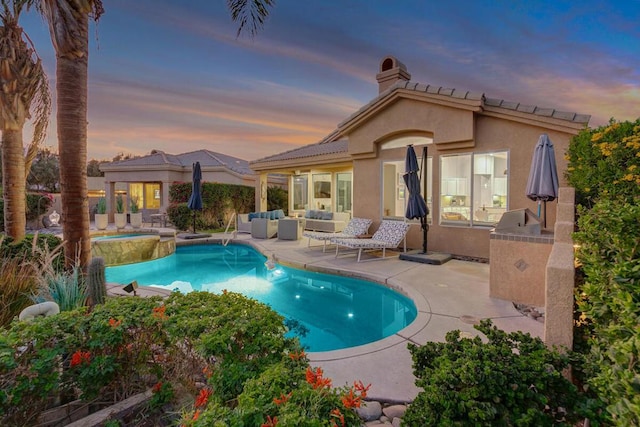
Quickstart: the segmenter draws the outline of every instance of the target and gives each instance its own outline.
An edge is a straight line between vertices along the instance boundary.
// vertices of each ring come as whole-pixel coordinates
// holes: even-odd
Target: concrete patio
[[[394,335],[374,343],[342,350],[308,353],[312,366],[320,366],[336,386],[351,384],[356,380],[372,384],[369,395],[374,400],[397,402],[407,402],[413,400],[419,391],[414,382],[411,356],[407,348],[408,343],[422,344],[428,341],[444,341],[446,333],[452,330],[461,330],[464,337],[478,334],[472,324],[480,319],[490,318],[497,327],[506,331],[523,331],[539,337],[543,336],[544,324],[520,313],[511,302],[489,297],[489,264],[455,260],[439,266],[399,260],[396,254],[388,252],[386,260],[370,255],[363,255],[363,260],[358,264],[354,254],[342,254],[337,259],[333,250],[329,249],[324,254],[321,246],[307,247],[307,238],[295,241],[273,239],[254,239],[249,235],[239,234],[234,242],[251,245],[269,258],[275,255],[276,261],[280,264],[317,271],[368,279],[396,289],[412,298],[418,310],[418,316],[414,322]],[[219,242],[223,236],[214,234],[211,238],[194,240],[178,240],[177,244],[200,244],[204,242]],[[146,295],[147,291],[157,295],[159,290],[140,288],[137,294]]]

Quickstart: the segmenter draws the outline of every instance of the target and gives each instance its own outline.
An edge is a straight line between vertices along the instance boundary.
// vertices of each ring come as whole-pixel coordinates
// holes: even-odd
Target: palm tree
[[[29,39],[18,24],[19,16],[27,0],[16,0],[10,3],[6,0],[2,0],[0,14],[1,25],[0,30],[0,127],[2,131],[2,173],[4,204],[4,230],[15,240],[20,240],[25,236],[26,218],[26,179],[31,163],[37,154],[39,144],[44,140],[49,119],[51,103],[47,79],[41,63]],[[31,118],[32,111],[35,115],[34,124],[34,135],[24,158],[22,129],[27,119]]]
[[[86,173],[87,155],[87,81],[88,59],[88,17],[97,21],[104,11],[102,0],[28,0],[31,4],[35,3],[49,24],[51,38],[56,54],[56,73],[58,144],[61,172],[60,177],[63,225],[63,236],[65,243],[65,258],[68,266],[77,259],[83,267],[87,266],[91,256],[89,226],[89,217]],[[250,34],[254,36],[263,24],[273,4],[273,0],[228,0],[227,4],[234,22],[239,22],[238,36],[248,25]]]
[[[57,128],[60,165],[60,178],[63,226],[64,252],[67,266],[71,266],[77,260],[83,268],[88,265],[91,256],[87,181],[86,176],[87,150],[87,83],[88,61],[88,17],[98,20],[103,12],[102,0],[30,0],[30,4],[34,2],[48,23],[52,42],[56,55]]]

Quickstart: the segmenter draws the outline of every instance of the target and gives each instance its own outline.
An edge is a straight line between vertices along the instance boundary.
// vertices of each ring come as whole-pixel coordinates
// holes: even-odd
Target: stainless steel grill
[[[502,216],[495,228],[495,233],[533,235],[541,235],[541,225],[539,217],[528,209],[519,209],[517,210],[507,211]]]

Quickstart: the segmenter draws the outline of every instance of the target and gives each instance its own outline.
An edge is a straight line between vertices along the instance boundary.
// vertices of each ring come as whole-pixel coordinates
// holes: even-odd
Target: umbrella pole
[[[194,209],[193,214],[193,232],[195,235],[196,231],[196,212]]]
[[[425,202],[426,204],[427,196],[427,155],[428,149],[426,145],[423,148],[422,156],[421,175],[422,175],[423,191]],[[427,215],[429,214],[427,205],[427,214],[421,218],[421,224],[423,231],[423,254],[427,254],[427,238],[428,230]]]

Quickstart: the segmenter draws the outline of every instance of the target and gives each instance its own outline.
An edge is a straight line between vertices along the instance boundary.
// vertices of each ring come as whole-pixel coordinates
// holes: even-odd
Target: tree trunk
[[[88,197],[86,167],[87,161],[87,83],[88,61],[88,17],[84,15],[78,18],[80,30],[76,37],[85,37],[84,54],[69,58],[57,54],[56,82],[57,98],[57,127],[60,162],[60,175],[62,210],[62,222],[66,265],[70,266],[77,258],[84,270],[91,258]]]
[[[4,200],[4,222],[5,232],[10,236],[17,241],[21,240],[25,237],[26,219],[26,193],[25,189],[26,185],[22,135],[22,130],[12,130],[4,129],[2,132],[2,181]]]

